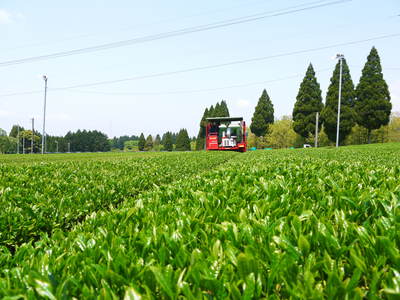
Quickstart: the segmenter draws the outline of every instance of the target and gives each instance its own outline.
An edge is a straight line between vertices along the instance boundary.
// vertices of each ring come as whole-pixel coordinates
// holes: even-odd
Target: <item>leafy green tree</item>
[[[153,148],[153,139],[151,135],[148,135],[148,137],[146,139],[144,150],[147,151],[151,151]]]
[[[190,143],[190,139],[188,135],[188,133],[186,129],[181,129],[178,134],[176,144],[176,150],[179,151],[190,151],[191,149]]]
[[[264,136],[268,131],[268,126],[274,122],[274,108],[272,103],[265,89],[264,89],[256,107],[253,115],[252,120],[250,127],[252,133],[253,133],[258,137]]]
[[[9,134],[10,137],[17,137],[18,135],[18,129],[19,127],[19,132],[21,132],[25,130],[24,128],[18,125],[13,125],[13,126]]]
[[[34,144],[33,142],[33,145],[34,147],[33,152],[35,153],[39,152],[39,147],[41,140],[40,136],[36,135],[36,131],[32,136],[32,130],[25,130],[20,132],[20,139],[24,144],[25,153],[29,153],[31,152],[32,144],[31,142],[33,137]],[[22,143],[21,146],[22,148]]]
[[[279,120],[270,125],[270,132],[266,136],[266,141],[269,146],[275,148],[287,148],[293,146],[295,146],[298,136],[293,129],[292,120],[285,118],[286,119]]]
[[[355,123],[355,117],[353,108],[355,100],[355,94],[354,85],[350,73],[350,71],[345,59],[342,59],[342,85],[341,98],[339,143],[342,143],[350,133]],[[338,99],[340,75],[340,60],[336,65],[328,89],[326,99],[326,103],[321,113],[321,119],[324,125],[324,129],[330,141],[336,142],[337,126]]]
[[[173,149],[173,145],[172,134],[171,132],[167,132],[165,135],[165,138],[163,146],[165,151],[172,151]]]
[[[155,140],[154,138],[154,142],[153,149],[156,151],[160,151],[161,143],[161,138],[159,134],[157,134]]]
[[[323,107],[320,85],[317,81],[313,67],[311,62],[306,72],[306,74],[300,86],[293,112],[293,127],[296,133],[297,133],[306,139],[310,134],[315,134],[316,117],[316,113],[321,111]]]
[[[4,129],[0,128],[0,136],[7,136],[7,133]]]
[[[374,46],[367,57],[367,61],[362,71],[362,74],[358,85],[356,89],[356,98],[355,107],[357,123],[367,129],[368,135],[368,143],[371,143],[371,131],[389,123],[392,106],[388,86],[383,77],[382,70],[378,53]]]
[[[139,138],[138,147],[139,151],[144,151],[145,146],[146,142],[146,140],[143,133],[142,132]]]
[[[9,137],[5,135],[1,135],[0,138],[0,153],[4,154],[7,153],[16,153],[17,149],[17,139],[13,137]]]

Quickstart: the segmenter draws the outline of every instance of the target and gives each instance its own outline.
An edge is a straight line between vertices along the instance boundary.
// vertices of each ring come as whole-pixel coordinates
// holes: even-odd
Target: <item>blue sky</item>
[[[68,130],[87,129],[98,129],[111,136],[127,134],[154,134],[186,127],[191,135],[197,134],[199,120],[205,108],[223,99],[227,101],[232,116],[242,116],[250,123],[254,108],[263,89],[267,89],[275,108],[275,118],[291,114],[299,85],[309,63],[313,63],[324,97],[336,61],[331,56],[343,52],[350,67],[353,82],[358,83],[361,69],[372,46],[376,46],[380,55],[385,78],[391,90],[393,111],[400,111],[400,36],[311,52],[210,69],[128,81],[120,83],[57,91],[52,89],[81,84],[162,73],[290,52],[367,39],[384,35],[400,33],[400,0],[354,0],[333,5],[222,28],[85,54],[0,67],[0,127],[8,131],[17,123],[29,128],[31,116],[35,118],[38,129],[42,127],[43,96],[42,92],[12,96],[4,96],[8,94],[43,90],[42,74],[47,74],[49,87],[46,126],[48,135],[64,135]],[[181,0],[159,1],[152,0],[144,1],[97,1],[3,0],[0,4],[0,34],[3,38],[0,47],[0,62],[55,53],[171,31],[316,2],[312,0],[219,0],[187,1]]]

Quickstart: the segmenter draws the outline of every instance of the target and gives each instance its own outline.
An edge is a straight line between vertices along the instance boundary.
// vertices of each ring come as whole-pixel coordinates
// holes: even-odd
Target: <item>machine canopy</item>
[[[243,117],[209,117],[211,118],[206,118],[207,121],[216,122],[226,122],[239,121],[243,121]]]

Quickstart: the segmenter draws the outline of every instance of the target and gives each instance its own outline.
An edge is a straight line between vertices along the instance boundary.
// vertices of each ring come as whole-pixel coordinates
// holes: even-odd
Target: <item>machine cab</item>
[[[206,118],[206,150],[225,150],[245,152],[247,147],[246,130],[246,126],[244,121],[242,117],[215,117],[211,118]]]

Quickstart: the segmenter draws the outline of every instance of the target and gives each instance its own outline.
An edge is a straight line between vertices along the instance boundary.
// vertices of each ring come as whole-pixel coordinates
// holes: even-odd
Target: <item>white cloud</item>
[[[0,24],[8,24],[12,22],[12,15],[10,13],[3,9],[0,9]]]
[[[236,103],[236,105],[240,108],[245,108],[250,106],[250,102],[247,100],[246,100],[240,99],[242,100],[238,100]]]

